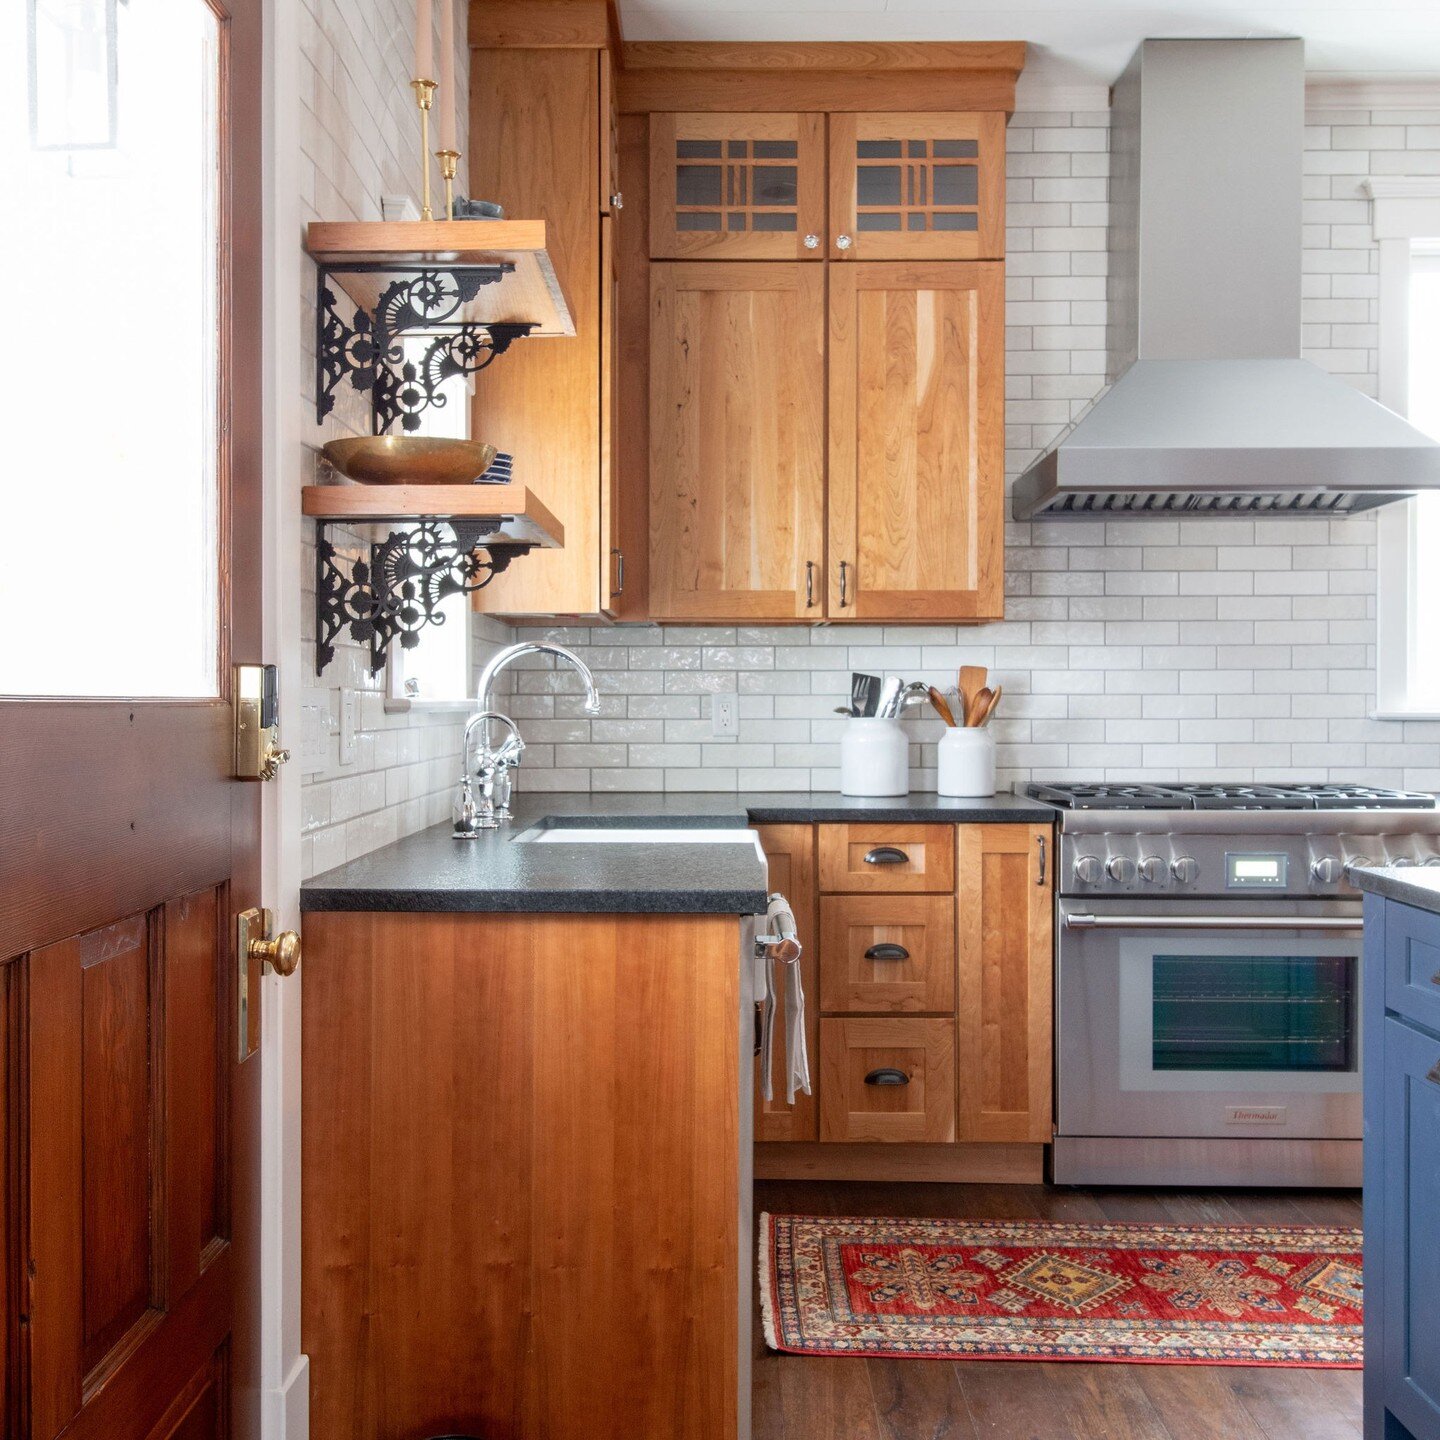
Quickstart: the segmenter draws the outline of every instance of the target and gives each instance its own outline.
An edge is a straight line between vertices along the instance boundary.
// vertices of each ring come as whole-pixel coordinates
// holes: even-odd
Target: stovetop
[[[1411,792],[1347,783],[1275,784],[1212,782],[1190,782],[1167,785],[1115,782],[1098,783],[1032,782],[1024,785],[1024,795],[1069,810],[1204,810],[1227,811],[1281,810],[1415,810],[1436,808],[1436,796],[1423,792]]]

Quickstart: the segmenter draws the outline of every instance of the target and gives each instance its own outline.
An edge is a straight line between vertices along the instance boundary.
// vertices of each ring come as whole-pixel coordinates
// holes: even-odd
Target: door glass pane
[[[933,191],[934,203],[938,205],[973,205],[978,202],[977,167],[964,165],[936,165],[933,169]]]
[[[717,166],[678,165],[677,169],[676,186],[677,202],[682,205],[719,205],[721,200],[722,170]]]
[[[797,201],[797,166],[772,165],[768,166],[756,166],[754,170],[754,205],[795,207]]]
[[[862,206],[883,205],[899,205],[901,201],[901,170],[899,166],[859,166],[857,173],[857,203]]]
[[[1221,957],[1159,955],[1153,959],[1153,1069],[1171,1071],[1346,1071],[1354,1067],[1356,959],[1346,956],[1291,956]]]
[[[11,380],[17,418],[7,428],[6,523],[12,541],[0,573],[0,693],[12,695],[205,697],[218,694],[218,175],[219,26],[204,0],[11,0],[0,8],[0,192],[7,198],[0,230],[0,272],[9,277],[7,325],[23,354],[26,384]]]

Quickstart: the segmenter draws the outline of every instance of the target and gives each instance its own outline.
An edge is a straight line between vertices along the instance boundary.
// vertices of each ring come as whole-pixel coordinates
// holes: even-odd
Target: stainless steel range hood
[[[1194,513],[1348,514],[1440,487],[1440,446],[1406,421],[1300,356],[1301,198],[1304,109],[1303,43],[1299,40],[1145,41],[1115,87],[1112,117],[1110,255],[1111,384],[1081,418],[1015,484],[1017,519]]]

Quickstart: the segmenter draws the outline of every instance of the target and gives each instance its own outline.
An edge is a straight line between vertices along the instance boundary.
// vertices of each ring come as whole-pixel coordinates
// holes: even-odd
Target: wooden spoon
[[[931,703],[933,707],[948,727],[955,727],[957,723],[951,708],[943,694],[935,686],[930,686],[928,692]]]
[[[991,717],[997,707],[1003,692],[1003,685],[997,684],[992,691],[988,690],[984,693],[988,695],[988,699],[979,713],[975,723],[978,727],[988,725]]]
[[[967,726],[975,724],[974,713],[975,700],[981,690],[986,686],[988,673],[986,667],[976,666],[961,666],[959,673],[959,688],[961,700],[961,723]]]

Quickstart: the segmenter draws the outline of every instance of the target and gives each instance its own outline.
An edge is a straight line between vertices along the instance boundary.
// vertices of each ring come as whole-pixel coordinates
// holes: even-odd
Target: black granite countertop
[[[473,840],[454,839],[446,822],[310,879],[301,889],[303,911],[547,912],[756,914],[765,910],[767,870],[755,849],[737,843],[666,843],[665,828],[745,829],[754,824],[853,821],[963,823],[1052,821],[1056,813],[1050,806],[1004,794],[981,800],[958,800],[922,792],[889,799],[848,798],[833,793],[674,793],[657,795],[539,794],[517,796],[515,819],[508,828]],[[593,828],[655,829],[657,843],[533,843],[523,838],[541,828],[567,824]]]
[[[1440,913],[1440,868],[1414,867],[1353,867],[1346,872],[1354,885],[1363,892],[1373,893],[1435,913]]]

